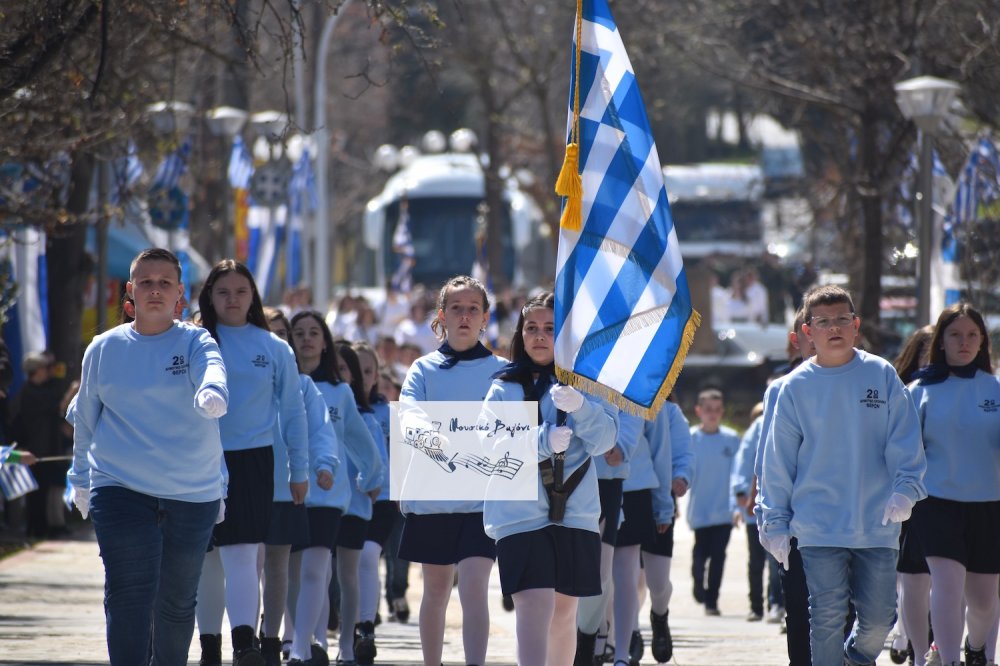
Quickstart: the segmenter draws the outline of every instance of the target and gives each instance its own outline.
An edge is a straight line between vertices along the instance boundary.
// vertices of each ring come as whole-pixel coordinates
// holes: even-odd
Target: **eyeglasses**
[[[824,330],[829,329],[833,327],[844,328],[852,325],[856,317],[854,312],[849,314],[830,318],[826,317],[818,317],[810,318],[808,324],[812,327]]]

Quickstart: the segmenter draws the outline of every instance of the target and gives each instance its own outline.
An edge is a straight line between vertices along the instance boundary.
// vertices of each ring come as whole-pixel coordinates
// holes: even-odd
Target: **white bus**
[[[384,287],[399,264],[400,256],[393,251],[393,236],[400,218],[401,203],[405,200],[409,218],[408,224],[416,259],[412,274],[413,284],[438,285],[455,274],[469,274],[476,258],[476,222],[485,193],[483,172],[477,156],[469,153],[444,153],[418,156],[407,166],[390,177],[381,193],[368,202],[364,217],[364,243],[372,253],[372,265],[360,281],[378,287]],[[555,257],[549,240],[541,237],[542,213],[531,197],[520,190],[515,178],[508,178],[504,184],[502,220],[503,274],[510,285],[531,287],[547,279],[545,271],[551,272]],[[539,246],[548,252],[536,256]],[[553,255],[550,261],[545,260],[548,254]]]

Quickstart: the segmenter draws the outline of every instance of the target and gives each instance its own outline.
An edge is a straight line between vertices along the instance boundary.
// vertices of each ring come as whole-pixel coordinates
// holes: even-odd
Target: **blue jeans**
[[[196,503],[161,499],[116,486],[96,488],[91,494],[91,516],[105,569],[105,607],[109,656],[111,665],[133,666],[151,664],[158,666],[185,666],[193,633],[197,587],[205,553],[219,509],[219,501]]]
[[[882,650],[886,637],[896,621],[896,567],[898,551],[888,548],[855,549],[830,547],[800,547],[809,593],[810,627],[812,662],[813,666],[842,666],[846,663],[857,665],[872,664]],[[844,627],[849,601],[853,601],[857,612],[857,620],[850,635],[844,642]]]

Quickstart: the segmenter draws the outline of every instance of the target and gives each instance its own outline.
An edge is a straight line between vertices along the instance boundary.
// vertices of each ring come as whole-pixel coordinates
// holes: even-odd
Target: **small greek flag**
[[[693,308],[663,181],[662,169],[634,73],[606,0],[582,0],[582,21],[577,23],[571,69],[569,138],[566,161],[556,191],[566,195],[558,247],[555,299],[555,363],[559,380],[615,402],[626,411],[652,419],[671,391],[701,318]]]
[[[117,204],[125,199],[137,181],[142,177],[144,170],[142,163],[138,156],[138,152],[135,143],[130,140],[127,146],[127,154],[123,157],[117,158],[111,163],[112,173],[112,185],[109,197],[112,203]]]
[[[289,218],[286,248],[285,281],[286,288],[296,287],[302,280],[303,250],[302,236],[307,213],[316,211],[318,204],[315,177],[309,152],[304,150],[302,155],[293,167],[292,174],[289,184]]]
[[[940,241],[940,247],[932,274],[932,313],[938,306],[945,307],[960,301],[961,296],[961,284],[959,267],[961,246],[958,236],[958,226],[975,224],[979,218],[981,206],[987,206],[1000,199],[1000,154],[992,140],[987,136],[982,136],[972,150],[961,172],[956,186],[951,214],[945,219]],[[938,176],[938,166],[935,162],[934,174]],[[943,295],[943,301],[936,300]],[[939,274],[940,279],[934,279]]]
[[[254,169],[253,161],[243,140],[238,134],[234,139],[229,162],[227,174],[231,188],[248,190],[249,188]]]
[[[396,227],[393,234],[392,243],[393,252],[398,255],[398,265],[390,280],[390,289],[399,292],[409,292],[412,288],[412,270],[415,265],[415,250],[409,226],[408,202],[404,198],[399,205],[399,215]]]
[[[38,489],[37,482],[26,465],[18,464],[4,464],[14,447],[10,446],[0,446],[0,490],[7,501],[16,499]]]

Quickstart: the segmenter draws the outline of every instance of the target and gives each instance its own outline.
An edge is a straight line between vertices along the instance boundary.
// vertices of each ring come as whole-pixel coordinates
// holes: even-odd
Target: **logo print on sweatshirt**
[[[984,412],[991,413],[995,413],[1000,410],[1000,401],[993,399],[984,399],[982,403],[978,405]]]
[[[252,359],[252,363],[255,367],[262,368],[267,368],[269,364],[269,361],[265,355],[261,354],[257,354],[253,360]]]
[[[337,406],[331,406],[327,408],[331,422],[335,423],[341,420],[339,409]]]
[[[168,373],[175,376],[188,374],[188,364],[184,355],[173,355],[171,358],[171,364],[164,370]]]
[[[865,397],[860,400],[861,404],[871,409],[879,409],[886,404],[886,400],[880,398],[878,389],[868,388]]]

